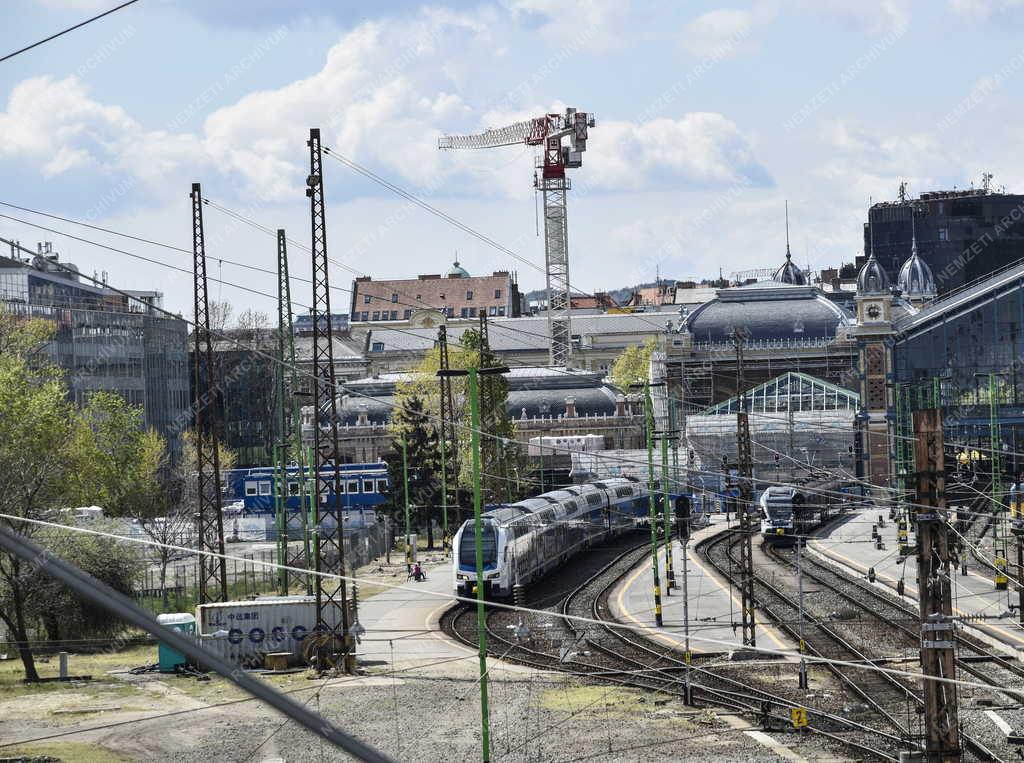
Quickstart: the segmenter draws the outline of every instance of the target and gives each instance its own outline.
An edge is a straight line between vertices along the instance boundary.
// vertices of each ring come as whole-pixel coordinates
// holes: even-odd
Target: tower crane
[[[547,314],[550,337],[550,363],[556,366],[568,366],[571,357],[570,294],[566,205],[566,193],[572,188],[565,169],[580,168],[588,137],[588,128],[595,126],[594,115],[567,108],[564,114],[553,113],[473,135],[446,135],[439,140],[439,149],[481,149],[520,144],[543,147],[541,156],[536,158],[534,180],[535,190],[543,195],[544,213],[546,290],[547,294]],[[562,144],[565,138],[569,138],[567,146]]]

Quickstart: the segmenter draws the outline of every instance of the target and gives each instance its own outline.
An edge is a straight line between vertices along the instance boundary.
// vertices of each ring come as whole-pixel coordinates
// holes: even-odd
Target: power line
[[[0,63],[12,58],[20,54],[28,51],[64,35],[72,31],[76,30],[117,11],[138,2],[138,0],[129,0],[113,8],[47,37],[4,56],[0,59]]]

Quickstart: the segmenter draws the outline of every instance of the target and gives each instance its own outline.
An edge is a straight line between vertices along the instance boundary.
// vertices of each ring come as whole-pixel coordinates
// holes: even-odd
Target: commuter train
[[[512,594],[514,586],[533,583],[592,544],[617,535],[649,521],[648,484],[634,478],[616,477],[586,484],[572,485],[512,504],[493,507],[482,515],[481,522],[485,597],[506,598]],[[460,527],[452,541],[456,556],[453,574],[455,595],[469,597],[476,594],[476,546],[474,521],[469,520]],[[688,495],[670,493],[676,517],[689,516],[691,528],[706,524],[701,502]],[[662,514],[659,501],[657,512]]]
[[[759,501],[761,520],[761,532],[765,542],[776,544],[793,544],[798,536],[804,536],[811,530],[842,512],[856,492],[848,483],[823,475],[812,475],[789,484],[773,485],[766,488],[761,495]]]

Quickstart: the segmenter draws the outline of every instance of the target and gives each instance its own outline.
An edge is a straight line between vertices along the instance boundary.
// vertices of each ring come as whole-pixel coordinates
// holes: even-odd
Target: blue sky
[[[571,282],[584,292],[665,276],[687,278],[779,264],[784,251],[783,201],[789,199],[794,253],[800,263],[819,267],[850,261],[859,251],[868,198],[891,198],[904,178],[914,192],[975,183],[986,170],[1011,191],[1024,191],[1020,123],[1024,55],[1021,0],[936,0],[932,2],[811,0],[737,3],[517,0],[423,4],[193,0],[146,0],[0,65],[0,199],[188,248],[190,244],[189,183],[201,180],[207,196],[304,242],[308,237],[308,208],[303,192],[308,127],[321,126],[326,144],[418,194],[535,263],[528,266],[421,212],[332,161],[325,170],[331,255],[349,268],[332,272],[335,285],[347,287],[354,271],[384,278],[442,271],[456,255],[472,273],[514,268],[526,290],[542,286],[543,243],[536,235],[531,150],[524,147],[461,153],[438,152],[435,141],[444,132],[471,132],[569,106],[596,113],[597,121],[569,201]],[[164,289],[169,307],[188,312],[190,278],[0,218],[0,234],[31,242],[47,239],[84,271],[108,271],[115,285]],[[0,49],[9,52],[115,4],[113,0],[7,0]],[[210,209],[206,218],[210,255],[273,268],[274,240]],[[235,288],[240,284],[272,295],[274,278],[212,262],[213,293],[243,308],[272,309],[272,302]],[[187,267],[188,257],[6,210],[10,214]],[[305,252],[293,251],[293,272],[309,274]],[[295,284],[297,310],[309,302],[305,285]]]

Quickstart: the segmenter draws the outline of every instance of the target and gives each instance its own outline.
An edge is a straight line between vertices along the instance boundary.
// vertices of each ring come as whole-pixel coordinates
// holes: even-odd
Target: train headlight
[[[470,579],[468,575],[463,574],[459,573],[458,575],[457,573],[457,579],[460,580],[468,580]]]

